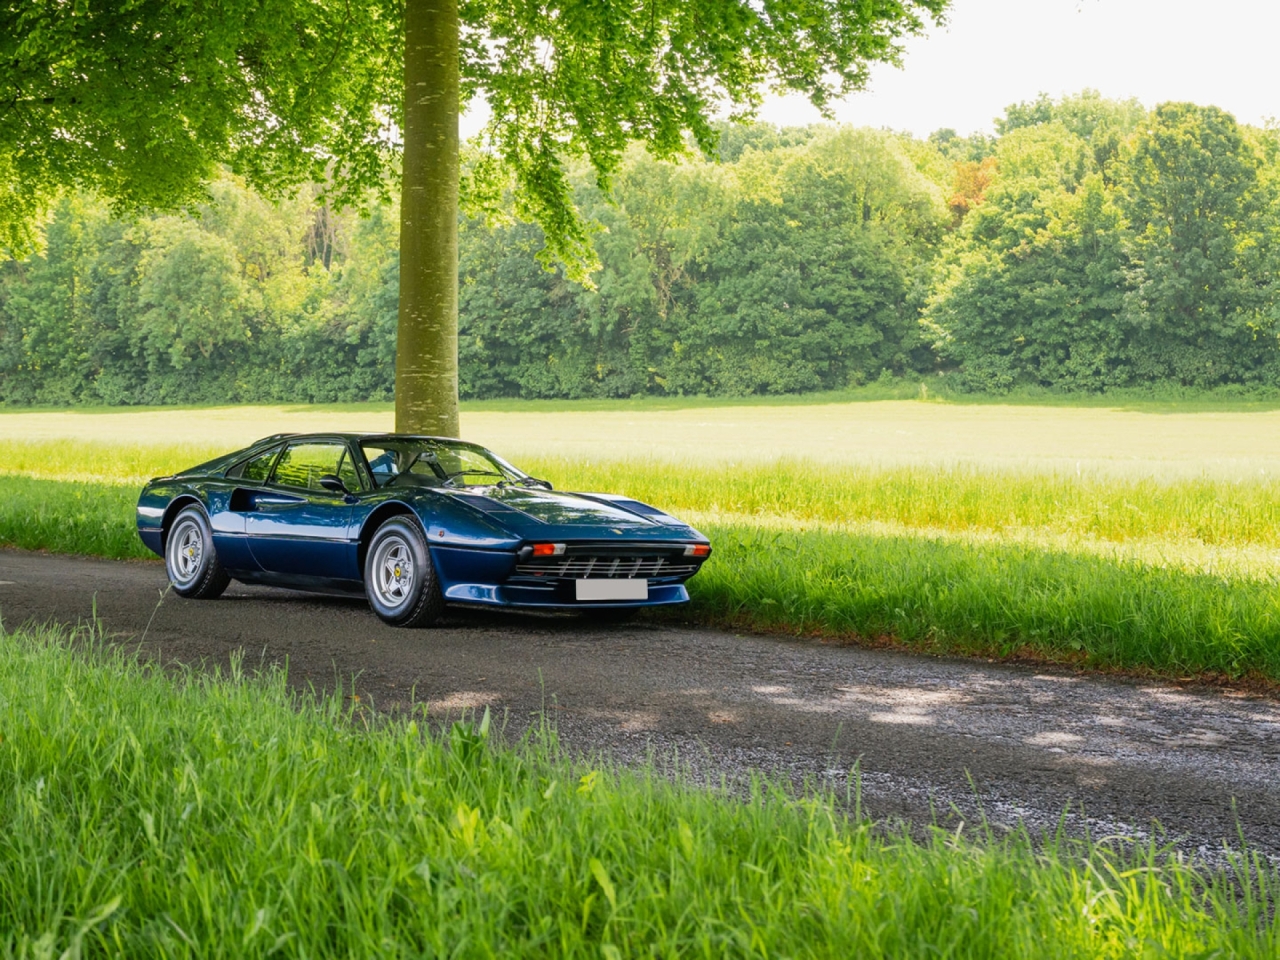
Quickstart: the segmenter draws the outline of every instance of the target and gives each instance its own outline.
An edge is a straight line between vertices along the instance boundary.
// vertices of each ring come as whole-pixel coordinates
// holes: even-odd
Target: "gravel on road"
[[[561,742],[575,752],[598,753],[618,761],[673,760],[695,778],[741,784],[754,770],[846,794],[856,770],[866,813],[927,823],[982,819],[1000,828],[1023,823],[1034,831],[1065,826],[1094,835],[1160,836],[1209,861],[1243,837],[1255,850],[1280,858],[1280,703],[1262,695],[1085,676],[1057,671],[648,623],[603,626],[578,619],[455,610],[436,628],[412,631],[388,628],[360,601],[234,584],[218,601],[187,601],[165,592],[165,572],[160,564],[114,562],[0,550],[0,617],[7,630],[26,622],[84,623],[95,611],[107,633],[166,660],[217,665],[242,650],[246,664],[286,663],[291,683],[332,689],[341,682],[383,709],[423,703],[441,720],[488,706],[516,734],[545,714],[553,717]]]

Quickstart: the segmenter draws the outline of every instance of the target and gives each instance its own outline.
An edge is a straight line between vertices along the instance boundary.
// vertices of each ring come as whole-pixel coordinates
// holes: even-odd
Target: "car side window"
[[[355,492],[361,490],[363,486],[359,473],[355,466],[350,450],[344,450],[337,474],[349,491]]]
[[[325,489],[319,483],[320,478],[327,475],[338,475],[339,464],[345,452],[345,445],[337,442],[301,442],[288,445],[276,465],[271,481],[279,485],[317,491]]]
[[[226,474],[227,478],[244,480],[257,483],[264,483],[270,474],[273,463],[281,449],[277,446],[265,452],[233,466]]]

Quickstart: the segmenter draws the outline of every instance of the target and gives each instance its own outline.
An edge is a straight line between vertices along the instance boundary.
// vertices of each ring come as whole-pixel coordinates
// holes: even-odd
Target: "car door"
[[[275,463],[269,482],[253,496],[252,509],[246,513],[246,527],[251,553],[265,572],[325,579],[359,580],[355,543],[349,537],[354,497],[324,489],[319,482],[323,476],[341,476],[347,484],[359,485],[346,442],[339,440],[303,439],[289,442]]]
[[[266,494],[266,486],[275,462],[284,447],[281,443],[259,451],[232,466],[224,476],[231,486],[225,509],[210,510],[210,520],[214,542],[219,558],[232,573],[255,573],[261,570],[249,547],[247,531],[247,517],[256,507],[257,500]]]

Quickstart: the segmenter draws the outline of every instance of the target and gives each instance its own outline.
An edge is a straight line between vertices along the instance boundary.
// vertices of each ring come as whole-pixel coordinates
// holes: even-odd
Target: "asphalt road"
[[[1280,857],[1280,702],[1252,695],[1087,677],[1050,671],[644,623],[603,627],[570,617],[533,617],[458,610],[432,630],[405,631],[382,626],[362,602],[235,585],[219,601],[187,601],[162,594],[166,583],[162,566],[0,551],[0,615],[7,630],[25,622],[84,622],[95,608],[106,630],[124,643],[139,639],[148,654],[193,663],[220,663],[241,649],[247,664],[287,662],[291,682],[329,688],[343,680],[383,709],[422,701],[441,719],[488,705],[515,733],[544,712],[554,717],[562,742],[575,751],[601,752],[621,761],[676,759],[692,777],[739,782],[756,769],[799,782],[807,779],[844,792],[856,762],[865,810],[877,816],[910,818],[915,824],[984,817],[992,824],[1052,828],[1063,818],[1071,831],[1146,836],[1153,832],[1212,860],[1239,835],[1269,856]]]

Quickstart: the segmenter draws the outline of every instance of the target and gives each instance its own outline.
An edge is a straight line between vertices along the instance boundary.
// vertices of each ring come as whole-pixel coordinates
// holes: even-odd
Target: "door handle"
[[[252,512],[264,506],[288,506],[307,502],[305,498],[279,493],[269,493],[250,489],[238,488],[233,491],[230,501],[230,511],[243,513]]]
[[[305,502],[305,498],[274,494],[261,494],[252,498],[254,506],[287,506],[299,504]]]

